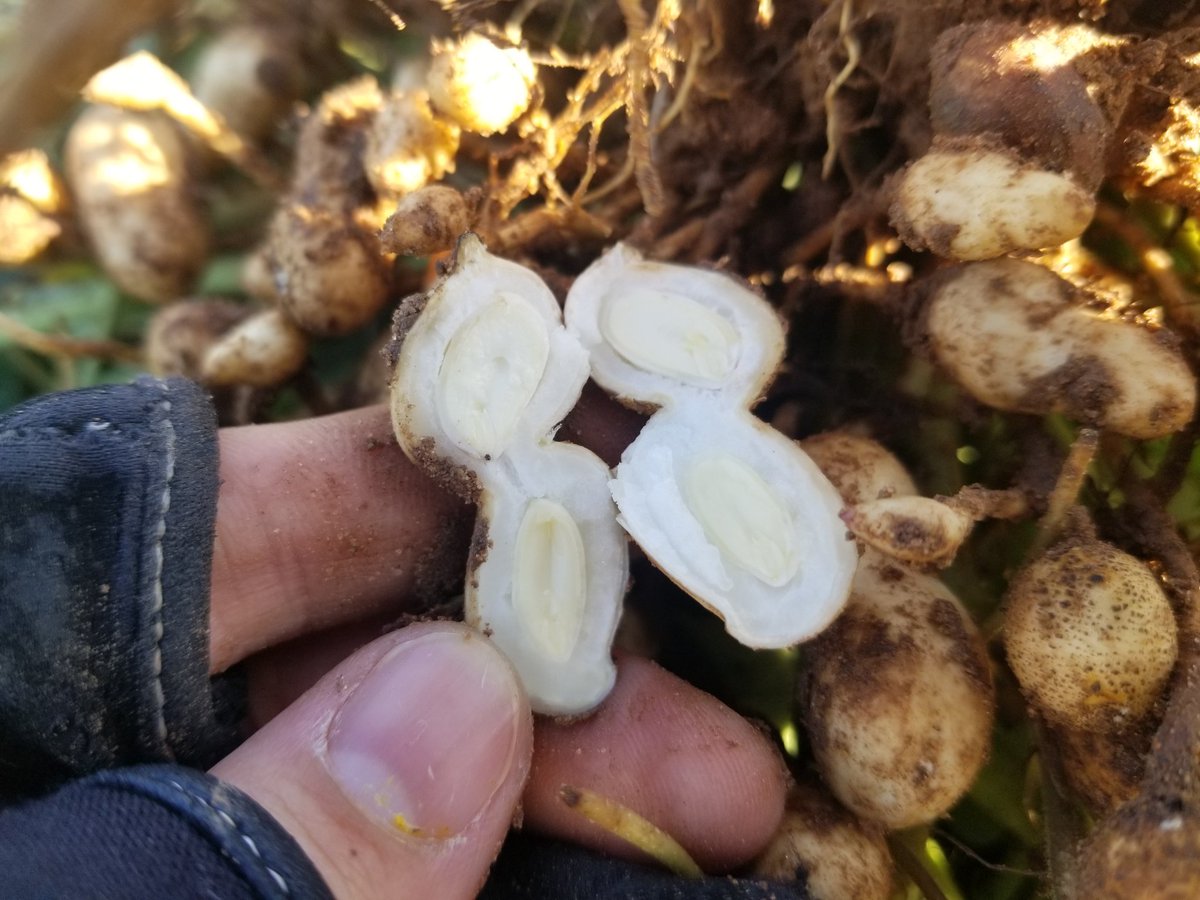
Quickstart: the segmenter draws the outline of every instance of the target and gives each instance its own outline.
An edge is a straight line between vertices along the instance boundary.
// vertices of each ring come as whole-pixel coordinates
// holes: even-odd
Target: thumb
[[[476,896],[513,819],[529,769],[532,746],[532,720],[528,704],[507,661],[485,640],[460,624],[431,623],[412,626],[373,642],[337,667],[305,695],[214,768],[212,773],[249,794],[271,813],[304,848],[337,897],[347,900],[412,897],[467,898]]]

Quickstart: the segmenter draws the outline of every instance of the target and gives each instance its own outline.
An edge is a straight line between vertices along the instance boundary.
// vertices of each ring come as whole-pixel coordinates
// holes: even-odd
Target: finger
[[[387,620],[376,618],[345,624],[296,638],[254,654],[242,663],[247,689],[247,708],[246,723],[251,730],[257,730],[287,709],[329,672],[359,649],[392,630]]]
[[[489,643],[462,625],[427,622],[377,640],[351,657],[215,768],[212,773],[251,795],[294,836],[325,878],[334,895],[345,900],[408,897],[469,898],[478,892],[509,828],[528,772],[532,741],[531,713],[510,666]]]
[[[385,407],[372,408],[294,423],[227,429],[221,432],[220,486],[213,565],[210,651],[212,671],[217,672],[257,650],[302,634],[388,610],[398,613],[415,607],[424,599],[443,599],[461,579],[470,535],[471,509],[438,488],[409,462],[395,441]]]
[[[587,788],[635,810],[681,841],[703,867],[714,872],[734,868],[758,854],[775,832],[781,820],[788,776],[775,747],[759,730],[714,698],[644,659],[623,655],[618,661],[618,678],[613,691],[593,717],[566,725],[540,716],[536,721],[534,766],[524,799],[525,823],[541,832],[629,858],[640,858],[630,847],[566,807],[558,797],[562,784]],[[377,632],[366,624],[344,627],[291,642],[248,659],[246,668],[252,720],[261,724],[295,701],[321,675]]]
[[[579,402],[564,420],[560,434],[563,440],[581,444],[594,452],[611,468],[617,465],[623,452],[636,436],[646,421],[646,417],[619,404],[590,380],[585,386]]]
[[[385,612],[397,615],[446,598],[463,577],[474,510],[441,489],[409,462],[394,439],[387,410],[380,406],[301,422],[228,429],[221,431],[220,489],[213,566],[210,652],[212,672],[219,672],[256,651],[300,635]],[[631,441],[643,421],[594,389],[570,416],[575,438],[612,456]]]
[[[677,840],[707,872],[726,871],[748,861],[765,847],[782,819],[788,777],[781,758],[769,740],[750,723],[712,697],[648,661],[625,656],[618,662],[618,678],[613,692],[593,716],[571,724],[539,720],[532,773],[523,801],[526,826],[628,858],[640,858],[631,847],[588,821],[563,803],[558,793],[564,784],[588,789],[638,812]]]

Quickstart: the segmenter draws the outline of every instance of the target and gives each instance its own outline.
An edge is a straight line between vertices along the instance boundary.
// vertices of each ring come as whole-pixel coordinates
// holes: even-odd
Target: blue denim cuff
[[[171,760],[205,768],[234,746],[240,699],[238,684],[210,681],[208,670],[210,572],[218,482],[216,421],[209,399],[199,387],[182,379],[140,379],[129,385],[99,387],[48,395],[0,416],[0,796],[28,796],[90,771],[133,763]]]
[[[225,900],[332,900],[331,892],[298,845],[268,813],[240,791],[210,776],[173,765],[155,765],[108,771],[75,782],[49,796],[0,812],[0,870],[4,870],[2,896],[35,900],[57,898],[123,898],[134,900],[221,898]]]

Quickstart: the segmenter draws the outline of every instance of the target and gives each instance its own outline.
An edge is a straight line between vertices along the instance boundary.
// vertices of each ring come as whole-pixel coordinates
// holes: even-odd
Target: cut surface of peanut
[[[552,439],[554,430],[577,400],[589,373],[586,352],[563,326],[560,305],[544,282],[530,269],[489,254],[475,234],[461,236],[449,269],[427,294],[409,299],[396,314],[392,350],[397,358],[390,390],[392,422],[398,441],[413,463],[479,509],[463,591],[465,622],[489,637],[512,663],[536,713],[577,716],[593,710],[611,691],[617,677],[611,651],[628,579],[628,548],[608,486],[610,470],[598,456],[577,445]]]
[[[688,380],[718,383],[730,376],[736,366],[740,339],[734,327],[718,313],[683,295],[667,291],[646,289],[620,293],[608,299],[601,323],[601,332],[617,353],[628,362],[646,371]]]
[[[514,559],[513,593],[516,612],[534,640],[550,659],[561,662],[569,658],[579,641],[586,605],[586,552],[578,526],[565,507],[553,501],[540,498],[531,501],[525,512],[517,535]]]
[[[599,385],[636,409],[658,408],[626,450],[609,485],[623,527],[651,561],[677,585],[723,620],[730,636],[754,648],[782,648],[807,640],[829,625],[847,601],[858,553],[837,515],[843,503],[831,483],[796,443],[756,418],[748,409],[770,384],[786,346],[783,322],[769,303],[746,284],[721,272],[647,260],[631,247],[618,244],[577,277],[563,308],[567,328],[588,351],[592,375]]]
[[[535,310],[517,294],[501,293],[459,329],[449,343],[438,376],[438,406],[445,425],[452,438],[483,456],[492,456],[508,444],[546,369],[550,348],[545,323]]]
[[[648,406],[670,407],[689,391],[703,391],[732,408],[749,405],[762,395],[784,355],[784,327],[776,311],[746,284],[724,272],[650,261],[630,246],[618,243],[578,276],[571,288],[563,312],[567,327],[588,354],[591,373],[599,385],[623,401],[644,409]]]
[[[777,587],[787,583],[796,573],[801,562],[794,537],[795,526],[788,511],[761,476],[749,466],[729,454],[704,457],[693,463],[684,477],[684,495],[687,505],[699,522],[706,535],[721,551],[726,560],[748,571],[765,584]]]

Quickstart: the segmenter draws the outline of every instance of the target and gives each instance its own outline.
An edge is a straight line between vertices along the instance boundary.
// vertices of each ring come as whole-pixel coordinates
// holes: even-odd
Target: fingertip
[[[373,640],[393,630],[388,619],[377,617],[301,636],[258,652],[242,662],[240,667],[245,676],[247,701],[247,718],[250,729],[257,730],[288,708],[340,663]]]
[[[407,459],[395,440],[386,408],[378,406],[304,421],[223,429],[211,598],[210,668],[217,673],[252,653],[301,635],[384,612],[398,615],[425,602],[445,600],[459,584],[470,537],[470,508],[438,487]]]
[[[532,750],[532,716],[510,665],[486,640],[457,623],[425,623],[380,638],[345,661],[212,771],[264,805],[301,844],[338,897],[363,899],[404,896],[472,897],[478,891],[511,823],[529,769]]]
[[[589,381],[585,386],[579,401],[563,422],[562,434],[565,439],[586,447],[596,454],[611,468],[617,465],[626,447],[634,440],[646,421],[646,417],[618,403],[593,382]]]
[[[591,718],[573,723],[539,722],[531,778],[523,799],[527,824],[539,831],[587,844],[627,858],[640,858],[636,851],[567,808],[559,799],[559,788],[567,783],[592,790],[641,814],[677,840],[707,872],[724,872],[746,863],[766,846],[782,819],[788,782],[787,770],[776,748],[759,729],[720,702],[650,662],[633,656],[620,659],[617,685],[607,701]]]

